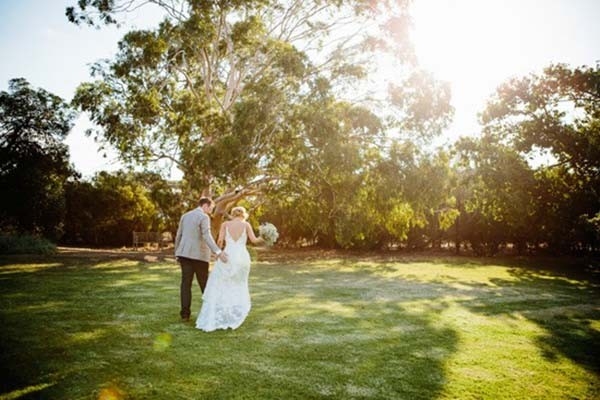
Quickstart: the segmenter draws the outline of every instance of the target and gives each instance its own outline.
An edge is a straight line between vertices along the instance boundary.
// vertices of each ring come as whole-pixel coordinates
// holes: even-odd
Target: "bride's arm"
[[[251,242],[255,244],[262,243],[265,241],[261,238],[257,238],[255,235],[251,226],[248,222],[246,222],[246,226],[247,236]]]
[[[220,248],[223,248],[224,241],[225,235],[225,231],[226,223],[228,222],[223,222],[221,225],[220,230],[218,235],[217,244]]]

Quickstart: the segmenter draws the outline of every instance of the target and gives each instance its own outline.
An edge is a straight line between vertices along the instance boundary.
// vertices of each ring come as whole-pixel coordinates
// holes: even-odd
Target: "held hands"
[[[223,251],[217,256],[217,258],[222,260],[225,263],[227,263],[228,258],[227,254]]]

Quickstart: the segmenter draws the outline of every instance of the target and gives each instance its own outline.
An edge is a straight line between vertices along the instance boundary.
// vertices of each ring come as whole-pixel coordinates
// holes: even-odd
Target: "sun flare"
[[[411,10],[413,21],[412,39],[420,66],[434,74],[436,78],[450,83],[452,91],[452,102],[457,110],[471,110],[468,115],[458,111],[455,117],[454,126],[461,126],[461,132],[453,132],[458,135],[471,134],[478,130],[476,113],[482,110],[486,101],[500,84],[511,78],[538,72],[549,63],[563,61],[548,59],[547,54],[553,54],[553,47],[564,38],[554,36],[556,21],[561,21],[561,11],[556,4],[544,4],[544,13],[540,12],[540,2],[511,0],[499,1],[485,1],[471,0],[449,1],[415,0]],[[569,24],[567,19],[562,23]]]
[[[431,1],[416,1],[414,8],[414,43],[419,61],[442,79],[463,85],[470,82],[474,86],[501,73],[508,71],[511,65],[519,56],[512,44],[516,29],[509,29],[503,24],[510,19],[511,10],[505,3],[469,1],[455,2],[436,2],[434,8]]]

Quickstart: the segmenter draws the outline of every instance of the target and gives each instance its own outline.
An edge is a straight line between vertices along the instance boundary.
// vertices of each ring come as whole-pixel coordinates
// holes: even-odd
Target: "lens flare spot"
[[[124,394],[122,390],[115,386],[111,386],[101,389],[101,390],[99,394],[98,400],[120,400],[124,399]]]
[[[161,333],[155,338],[153,346],[154,350],[159,351],[163,351],[169,348],[172,342],[172,335],[168,333]]]

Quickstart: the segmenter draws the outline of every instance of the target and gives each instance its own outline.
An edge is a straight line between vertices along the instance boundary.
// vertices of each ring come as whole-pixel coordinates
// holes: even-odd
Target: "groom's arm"
[[[222,251],[215,242],[212,236],[210,226],[210,219],[207,215],[206,217],[201,219],[200,224],[200,228],[203,240],[204,240],[212,251],[218,256]]]
[[[180,240],[181,242],[183,227],[182,229],[183,219],[183,215],[180,219],[174,245],[175,251],[176,252],[179,246]]]

